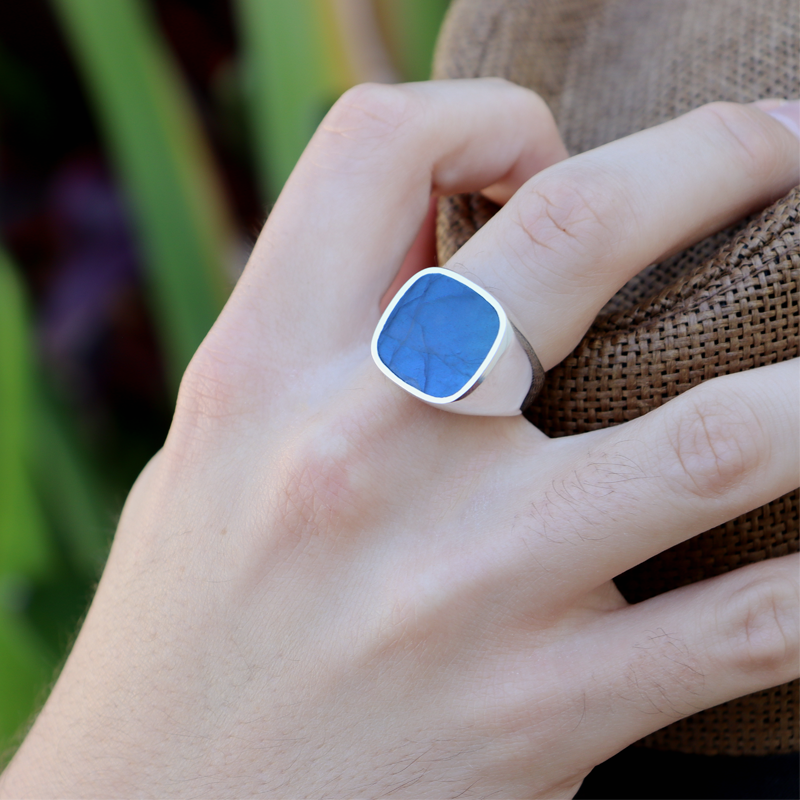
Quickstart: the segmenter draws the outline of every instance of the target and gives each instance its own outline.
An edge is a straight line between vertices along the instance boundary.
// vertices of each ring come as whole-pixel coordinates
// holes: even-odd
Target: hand
[[[522,418],[477,418],[446,414],[407,396],[379,373],[369,358],[369,340],[385,295],[421,227],[431,196],[481,189],[506,205],[447,265],[486,287],[515,314],[547,370],[569,354],[606,300],[638,270],[769,203],[798,182],[797,139],[760,109],[720,103],[568,160],[549,112],[535,94],[495,79],[390,87],[352,89],[331,111],[295,169],[226,308],[186,373],[169,439],[131,491],[95,601],[55,689],[2,782],[4,797],[571,797],[589,770],[628,744],[684,715],[798,676],[797,558],[774,559],[628,607],[611,578],[665,549],[798,486],[798,364],[789,362],[707,382],[636,421],[588,434],[551,441]],[[404,273],[427,265],[410,260]]]

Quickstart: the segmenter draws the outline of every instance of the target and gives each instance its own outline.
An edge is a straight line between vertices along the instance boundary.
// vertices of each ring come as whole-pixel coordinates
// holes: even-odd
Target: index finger
[[[445,194],[480,189],[508,177],[517,182],[567,156],[552,116],[543,100],[533,92],[499,79],[477,79],[400,85],[361,85],[347,92],[329,112],[292,173],[268,221],[232,299],[239,327],[245,314],[255,326],[254,335],[284,334],[278,326],[286,321],[313,326],[314,335],[307,337],[316,357],[350,345],[359,337],[368,341],[378,317],[378,302],[397,272],[425,217],[431,193]]]

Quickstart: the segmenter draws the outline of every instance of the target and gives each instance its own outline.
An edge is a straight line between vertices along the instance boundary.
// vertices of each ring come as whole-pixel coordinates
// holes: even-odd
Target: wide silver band
[[[431,405],[454,413],[487,416],[511,416],[520,414],[531,404],[543,385],[545,373],[532,347],[500,303],[480,286],[458,274],[441,268],[431,268],[416,275],[400,290],[382,316],[372,340],[372,355],[378,367],[392,381],[414,396]],[[424,276],[446,276],[479,295],[497,312],[498,323],[496,336],[482,362],[472,375],[453,393],[443,397],[431,395],[400,377],[381,357],[379,343],[383,332],[394,311],[417,281]]]

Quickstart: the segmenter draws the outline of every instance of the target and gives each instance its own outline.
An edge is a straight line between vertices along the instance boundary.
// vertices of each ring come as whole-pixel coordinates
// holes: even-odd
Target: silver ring
[[[436,267],[423,270],[412,277],[396,295],[383,314],[373,336],[371,350],[376,364],[385,375],[409,393],[429,404],[456,413],[489,416],[511,416],[520,414],[528,407],[540,390],[544,380],[544,371],[531,346],[496,299],[475,283],[452,271]]]

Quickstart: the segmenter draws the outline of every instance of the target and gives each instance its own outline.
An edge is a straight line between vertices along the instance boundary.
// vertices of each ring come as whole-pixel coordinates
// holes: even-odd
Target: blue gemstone
[[[431,273],[419,278],[403,295],[391,313],[378,338],[377,351],[383,363],[404,382],[433,397],[447,397],[455,394],[469,382],[484,361],[497,337],[500,323],[496,310],[477,292],[451,277],[438,273]]]

